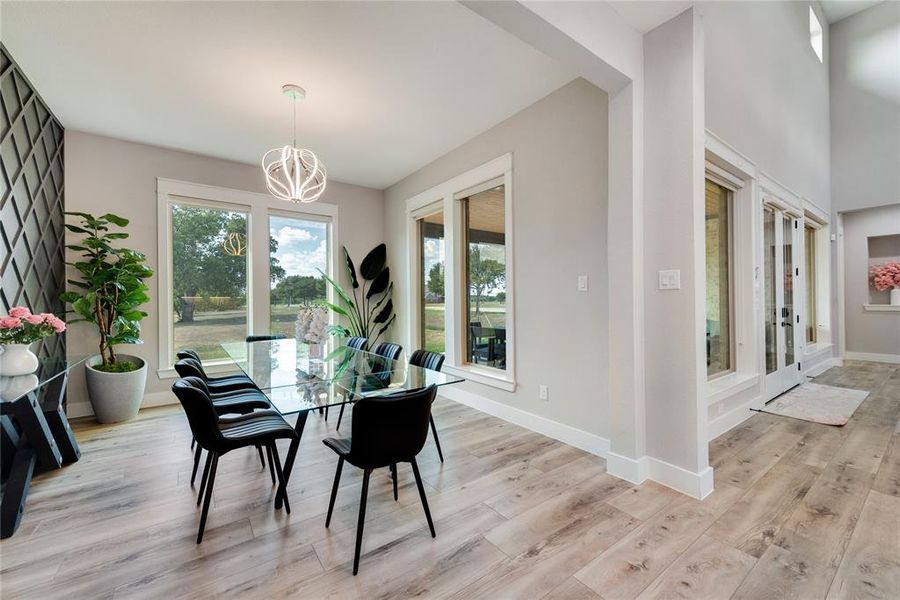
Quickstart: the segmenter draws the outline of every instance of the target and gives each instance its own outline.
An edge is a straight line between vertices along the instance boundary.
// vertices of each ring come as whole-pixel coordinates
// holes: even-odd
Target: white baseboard
[[[698,499],[702,499],[709,495],[714,489],[713,469],[708,466],[700,472],[696,473],[650,456],[644,456],[639,459],[633,459],[610,452],[607,461],[607,470],[610,474],[636,484],[640,484],[649,479],[664,485],[679,492]]]
[[[884,354],[872,353],[854,352],[846,351],[844,357],[845,359],[854,360],[878,362],[894,364],[900,364],[900,354]]]
[[[709,422],[707,431],[708,435],[708,440],[711,441],[738,425],[755,414],[752,409],[758,409],[762,407],[764,403],[762,396],[758,396],[752,399]]]
[[[823,373],[833,367],[842,366],[843,362],[839,357],[829,357],[804,370],[802,374],[806,377],[815,377]]]
[[[141,406],[142,409],[151,407],[169,405],[178,403],[176,396],[170,391],[161,391],[163,392],[145,393]],[[93,416],[94,412],[89,401],[84,401],[80,402],[68,402],[66,412],[68,418],[75,418]]]
[[[608,439],[499,402],[491,400],[467,391],[446,386],[440,390],[440,395],[447,398],[509,422],[583,450],[592,454],[606,458],[609,453],[610,443]]]

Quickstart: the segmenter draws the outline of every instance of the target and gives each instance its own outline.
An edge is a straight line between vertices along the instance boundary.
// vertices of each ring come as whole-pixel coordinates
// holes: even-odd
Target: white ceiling
[[[298,143],[315,151],[327,166],[330,179],[383,189],[575,78],[557,63],[455,2],[317,3],[207,2],[3,2],[0,36],[65,127],[255,164],[266,150],[290,142],[290,102],[279,93],[284,82],[305,86],[309,98],[298,105]]]
[[[633,28],[644,34],[673,18],[696,3],[692,1],[678,0],[612,0],[607,3]]]
[[[828,23],[834,23],[880,3],[883,0],[819,0]]]

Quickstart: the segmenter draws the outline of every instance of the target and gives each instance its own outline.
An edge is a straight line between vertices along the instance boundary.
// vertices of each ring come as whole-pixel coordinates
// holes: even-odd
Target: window
[[[809,6],[809,13],[810,42],[813,49],[820,62],[823,62],[823,30],[818,18],[812,6]]]
[[[779,324],[776,303],[776,284],[775,280],[776,266],[776,249],[775,212],[769,206],[765,206],[763,212],[763,236],[765,308],[765,354],[766,374],[772,373],[778,369],[777,342],[777,328]]]
[[[420,257],[420,330],[420,347],[433,352],[444,353],[446,348],[445,323],[445,267],[446,261],[444,239],[443,208],[417,220]]]
[[[732,322],[733,304],[731,278],[732,270],[732,190],[707,178],[705,197],[706,267],[706,327],[707,373],[708,377],[714,377],[733,370],[733,349]]]
[[[501,369],[506,369],[506,251],[505,224],[505,186],[501,184],[461,199],[465,253],[465,287],[466,291],[464,327],[466,341],[466,362]]]
[[[805,284],[806,292],[805,327],[807,344],[815,344],[817,340],[817,321],[816,270],[817,266],[816,243],[817,230],[807,224],[804,229],[805,271],[806,279]]]
[[[513,276],[514,266],[512,219],[512,154],[506,154],[410,198],[406,201],[409,281],[408,342],[410,348],[424,348],[445,354],[444,370],[473,381],[508,391],[515,391],[515,312]]]
[[[320,273],[332,274],[334,268],[335,234],[338,210],[336,205],[321,202],[296,207],[269,195],[157,178],[158,202],[159,260],[155,280],[159,282],[159,326],[158,375],[164,378],[175,377],[173,366],[176,350],[194,348],[207,365],[215,370],[228,370],[230,363],[220,345],[229,342],[242,342],[246,336],[274,333],[290,336],[307,335],[314,330],[301,325],[312,323],[319,332],[332,320],[322,301],[331,298]]]
[[[324,339],[328,316],[327,310],[322,303],[327,299],[326,282],[321,273],[328,273],[328,226],[327,222],[270,214],[269,223],[270,333],[295,337],[298,313],[304,311],[309,317],[307,321],[317,329],[307,333],[310,339]]]
[[[219,345],[222,341],[242,341],[248,332],[248,254],[247,250],[248,230],[248,215],[244,212],[214,208],[186,203],[172,203],[171,208],[172,250],[172,299],[174,310],[170,316],[174,342],[169,357],[173,362],[176,349],[193,347],[205,361],[226,358]]]

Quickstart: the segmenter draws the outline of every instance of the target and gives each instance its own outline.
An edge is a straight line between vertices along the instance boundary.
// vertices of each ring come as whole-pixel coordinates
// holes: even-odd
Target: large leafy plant
[[[129,234],[122,232],[111,232],[110,227],[125,228],[129,223],[128,219],[110,213],[98,217],[82,212],[66,212],[80,218],[79,225],[66,224],[67,230],[84,236],[78,243],[67,245],[69,249],[81,253],[80,261],[67,262],[80,273],[81,280],[70,279],[67,283],[81,290],[65,292],[61,297],[65,302],[71,303],[73,311],[81,317],[70,322],[87,321],[97,326],[100,338],[99,346],[102,363],[98,368],[107,371],[126,371],[138,368],[132,363],[118,362],[114,349],[115,344],[140,344],[140,321],[148,314],[138,308],[150,300],[144,280],[154,273],[146,264],[146,257],[138,251],[114,247],[113,242],[129,238]]]
[[[344,318],[346,325],[340,324],[330,325],[328,329],[330,334],[342,337],[361,337],[367,339],[371,348],[391,325],[396,318],[393,308],[392,295],[393,284],[390,280],[390,271],[386,264],[386,244],[379,244],[367,254],[360,264],[358,273],[346,248],[342,248],[346,270],[350,284],[350,291],[346,290],[320,270],[323,276],[333,288],[336,295],[337,303],[326,303],[330,310]]]

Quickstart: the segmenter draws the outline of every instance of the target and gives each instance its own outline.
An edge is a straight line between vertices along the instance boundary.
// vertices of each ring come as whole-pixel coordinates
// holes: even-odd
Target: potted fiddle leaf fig
[[[65,224],[68,231],[84,236],[76,243],[67,245],[68,249],[81,253],[80,259],[68,264],[78,271],[81,280],[70,279],[68,283],[79,291],[66,291],[62,297],[79,317],[69,323],[83,321],[95,324],[99,337],[99,353],[86,361],[86,381],[89,395],[97,420],[103,423],[123,421],[134,417],[140,408],[146,382],[147,366],[144,360],[136,356],[120,353],[115,350],[116,344],[142,344],[140,337],[140,321],[148,314],[139,308],[149,301],[148,287],[144,280],[154,273],[147,265],[145,256],[136,250],[115,247],[116,241],[128,238],[130,234],[110,229],[127,227],[129,220],[113,214],[105,214],[99,217],[80,212],[66,212],[80,218],[79,224]]]
[[[393,284],[390,280],[390,271],[386,264],[386,245],[381,243],[368,253],[360,264],[358,273],[346,247],[342,248],[346,270],[350,284],[350,291],[346,290],[320,270],[320,272],[333,288],[338,300],[336,304],[326,303],[329,309],[342,318],[347,325],[337,324],[328,326],[328,332],[334,336],[345,337],[361,337],[367,339],[367,346],[371,349],[397,318],[393,310],[392,294]]]

